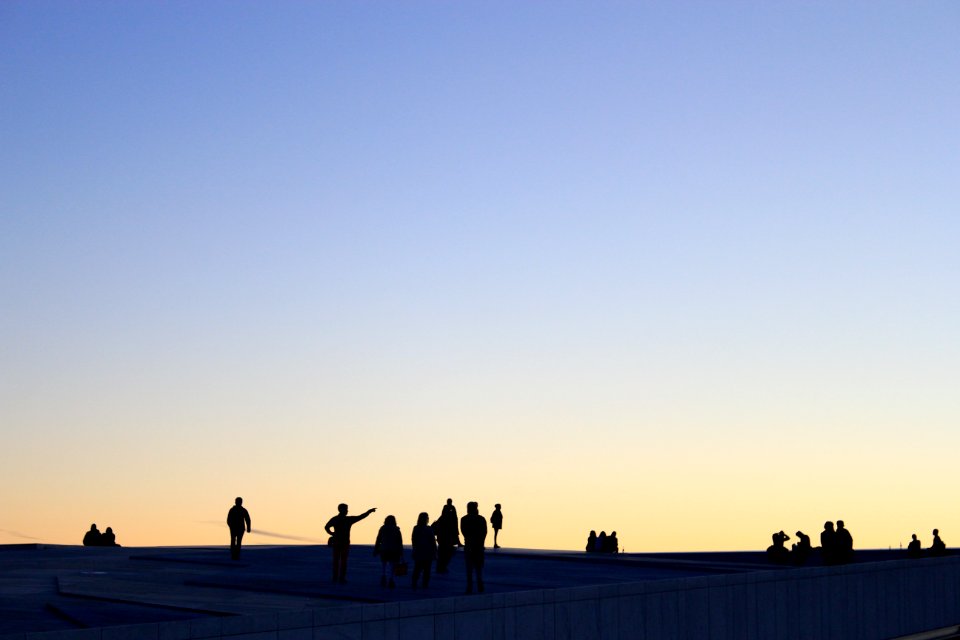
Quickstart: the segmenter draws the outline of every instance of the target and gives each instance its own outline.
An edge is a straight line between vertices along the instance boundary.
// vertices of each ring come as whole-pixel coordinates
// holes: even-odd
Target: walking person
[[[395,588],[394,574],[396,563],[401,562],[403,555],[403,549],[402,534],[393,515],[388,515],[378,532],[374,547],[373,554],[380,557],[382,565],[382,571],[380,581],[381,587]]]
[[[490,521],[491,526],[494,532],[494,549],[498,549],[501,547],[498,543],[498,534],[502,527],[503,517],[501,509],[501,506],[498,502],[495,506],[494,512],[491,514]]]
[[[437,542],[434,527],[428,524],[429,517],[426,512],[421,512],[418,517],[417,523],[412,532],[411,539],[414,564],[412,576],[412,585],[415,590],[422,575],[422,588],[428,588],[430,579],[431,566],[437,555]]]
[[[239,560],[242,541],[245,532],[249,533],[251,530],[251,520],[247,509],[242,506],[243,501],[241,497],[235,498],[235,504],[229,511],[227,517],[227,522],[230,532],[230,544],[231,558],[234,560]]]
[[[348,516],[348,504],[340,503],[338,507],[338,514],[330,519],[326,524],[324,528],[327,534],[331,536],[330,545],[332,550],[333,564],[333,583],[346,584],[347,563],[350,545],[350,532],[353,525],[376,511],[376,508],[371,508],[359,516]]]
[[[483,593],[484,589],[483,577],[484,555],[484,545],[487,532],[487,523],[485,518],[479,514],[478,502],[468,502],[467,507],[467,514],[461,519],[460,528],[464,538],[464,550],[467,578],[466,594],[473,593],[473,581],[474,571],[476,574],[478,592]]]

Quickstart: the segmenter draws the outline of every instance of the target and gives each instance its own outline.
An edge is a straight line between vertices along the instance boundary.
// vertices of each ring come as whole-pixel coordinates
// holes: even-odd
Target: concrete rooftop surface
[[[412,589],[409,575],[397,579],[396,589],[380,587],[381,564],[367,544],[352,546],[347,585],[333,584],[330,550],[323,546],[245,546],[241,559],[233,562],[226,547],[128,548],[92,548],[50,545],[0,545],[0,636],[21,637],[26,633],[106,628],[127,625],[298,612],[304,615],[324,609],[462,597],[465,589],[465,572],[462,551],[456,554],[446,575],[433,574],[429,589]],[[771,566],[762,552],[630,554],[611,555],[576,552],[505,549],[487,551],[485,573],[486,594],[504,594],[580,587],[648,583],[702,577],[745,574],[785,576],[798,569]],[[858,551],[859,563],[904,559],[901,551]],[[405,555],[412,568],[409,548]]]

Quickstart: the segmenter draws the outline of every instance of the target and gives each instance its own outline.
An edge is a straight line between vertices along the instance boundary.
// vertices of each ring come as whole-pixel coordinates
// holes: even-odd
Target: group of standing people
[[[477,502],[468,502],[466,515],[459,519],[452,499],[448,499],[436,521],[429,525],[429,515],[425,512],[420,513],[411,534],[413,562],[412,587],[416,589],[419,583],[424,589],[429,586],[432,564],[437,560],[437,573],[447,573],[450,561],[457,547],[463,547],[467,577],[467,593],[473,593],[475,575],[478,592],[484,591],[483,574],[487,520],[480,515]],[[395,578],[405,574],[407,567],[403,555],[403,537],[394,515],[388,515],[378,532],[373,552],[381,561],[381,587],[396,587]],[[372,508],[357,516],[348,515],[349,505],[339,504],[337,514],[326,523],[325,529],[329,535],[333,559],[333,582],[345,585],[350,544],[350,532],[353,525],[377,510]],[[502,527],[501,507],[498,503],[490,520],[496,537]]]
[[[617,554],[620,550],[616,531],[612,531],[608,536],[604,530],[598,536],[594,530],[590,530],[585,549],[587,552],[608,553]]]

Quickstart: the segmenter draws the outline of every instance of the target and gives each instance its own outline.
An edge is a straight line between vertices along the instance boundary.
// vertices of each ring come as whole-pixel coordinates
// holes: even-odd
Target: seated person
[[[804,566],[812,550],[809,536],[798,530],[796,533],[798,540],[792,547],[791,556],[795,565],[800,566]]]
[[[784,543],[789,537],[781,531],[776,533],[772,534],[772,540],[773,544],[768,547],[766,551],[769,562],[776,564],[786,564],[789,560],[789,551],[785,548]]]
[[[591,530],[589,534],[585,550],[588,552],[595,552],[596,550],[597,536],[595,530]]]
[[[112,547],[119,546],[116,542],[116,538],[114,533],[111,527],[107,527],[105,531],[102,535],[100,545]]]
[[[102,535],[98,529],[96,524],[92,524],[90,530],[85,535],[83,539],[83,546],[100,546]]]
[[[938,528],[933,530],[934,539],[932,545],[930,549],[930,554],[933,556],[940,556],[945,555],[946,551],[946,547],[944,542],[940,539]]]
[[[595,551],[602,553],[606,551],[606,543],[607,536],[605,531],[601,531],[596,540],[596,546]]]
[[[908,557],[913,558],[918,558],[922,556],[922,549],[920,541],[918,539],[916,533],[912,534],[912,539],[908,546],[907,551]]]
[[[607,549],[605,550],[609,553],[616,554],[619,552],[619,544],[616,531],[612,531],[612,533],[607,537],[606,542]]]

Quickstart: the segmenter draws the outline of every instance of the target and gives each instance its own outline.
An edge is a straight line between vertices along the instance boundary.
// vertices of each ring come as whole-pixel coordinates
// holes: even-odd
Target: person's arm
[[[356,521],[362,520],[363,519],[367,517],[371,514],[376,511],[376,508],[371,508],[367,510],[367,511],[360,515],[356,517]]]
[[[247,532],[250,533],[251,531],[251,519],[249,513],[245,508],[244,511],[244,518],[246,526]]]
[[[331,518],[326,524],[324,528],[327,534],[333,537],[334,533],[334,531],[330,528],[333,526],[334,522],[334,518]]]

